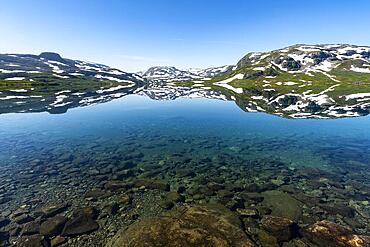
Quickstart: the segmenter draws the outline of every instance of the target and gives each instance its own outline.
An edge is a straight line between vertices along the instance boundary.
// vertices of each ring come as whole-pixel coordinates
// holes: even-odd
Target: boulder
[[[20,237],[17,241],[16,247],[45,247],[49,246],[49,245],[46,240],[43,236],[37,234],[37,235],[28,236],[24,237]]]
[[[323,220],[310,225],[302,230],[302,235],[306,237],[315,244],[321,247],[366,247],[370,246],[370,235],[358,235],[352,232],[351,229],[346,228],[329,221]]]
[[[172,247],[201,246],[244,246],[242,247],[256,246],[247,237],[242,229],[240,220],[231,212],[221,205],[213,204],[199,206],[184,206],[170,212],[160,217],[148,219],[144,219],[131,225],[128,229],[121,229],[112,240],[107,243],[106,247],[143,246],[167,246]]]
[[[291,219],[289,220],[297,221],[301,218],[302,214],[302,208],[303,204],[288,194],[287,193],[276,190],[271,190],[273,191],[268,191],[261,193],[264,198],[262,205],[270,209],[271,209],[271,215]]]
[[[40,227],[40,233],[41,235],[50,237],[51,236],[55,236],[61,233],[66,222],[66,218],[63,216],[56,216],[54,217],[49,219],[42,223]]]
[[[87,208],[82,208],[74,211],[71,218],[67,221],[65,225],[61,235],[64,236],[75,236],[89,233],[94,231],[98,229],[99,227],[98,223],[94,220],[98,217],[99,212],[96,208],[92,207],[85,207]]]
[[[298,236],[299,232],[298,225],[291,220],[286,218],[279,217],[267,215],[262,218],[261,222],[261,226],[262,228],[273,236],[280,242],[288,241]]]

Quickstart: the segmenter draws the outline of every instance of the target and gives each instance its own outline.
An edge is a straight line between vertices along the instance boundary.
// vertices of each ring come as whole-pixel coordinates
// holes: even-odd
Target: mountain
[[[357,116],[365,114],[370,106],[370,46],[341,45],[296,45],[268,52],[247,53],[234,67],[229,67],[226,72],[217,75],[210,80],[193,81],[193,85],[209,87],[215,90],[225,90],[244,102],[249,102],[244,107],[251,111],[258,111],[275,112],[279,108],[279,115],[294,117],[313,117],[314,113],[318,113],[322,117],[334,117]],[[193,86],[188,81],[187,86]]]
[[[233,66],[223,66],[214,68],[181,70],[174,67],[153,67],[139,75],[124,72],[104,65],[63,58],[55,53],[44,53],[36,55],[5,54],[0,56],[0,113],[46,111],[53,113],[65,112],[69,108],[99,103],[122,97],[128,94],[141,94],[157,100],[171,100],[180,97],[202,97],[234,101],[242,110],[251,112],[258,111],[290,118],[329,118],[352,117],[367,115],[370,111],[370,46],[340,45],[296,45],[268,52],[248,53]]]
[[[180,70],[175,67],[171,66],[157,66],[149,68],[146,72],[139,72],[143,77],[147,79],[152,81],[163,82],[186,81],[202,79],[209,79],[217,75],[219,75],[225,72],[233,66],[225,66],[215,67],[203,69],[197,69],[193,68],[193,69]]]
[[[119,97],[133,91],[137,88],[146,84],[146,80],[138,75],[111,68],[105,65],[63,58],[58,53],[44,52],[39,55],[21,54],[0,54],[0,95],[1,111],[9,111],[8,107],[12,111],[41,111],[58,112],[67,105],[74,105],[78,101],[80,106],[85,102],[92,103],[98,98],[100,102],[106,100]]]
[[[222,74],[226,72],[232,68],[234,66],[230,65],[226,65],[224,66],[214,67],[203,69],[195,69],[195,68],[187,70],[190,72],[202,78],[211,78]]]
[[[70,79],[81,78],[88,79],[86,78],[101,80],[121,82],[139,82],[145,81],[141,77],[135,74],[125,72],[100,64],[62,58],[59,54],[50,52],[44,52],[39,55],[19,54],[0,54],[0,80],[15,81],[23,80],[24,81],[30,80],[36,81],[39,79],[45,80]]]
[[[201,77],[188,71],[178,69],[172,66],[155,66],[157,67],[152,67],[142,74],[143,77],[149,80],[156,81],[182,81],[200,79]]]

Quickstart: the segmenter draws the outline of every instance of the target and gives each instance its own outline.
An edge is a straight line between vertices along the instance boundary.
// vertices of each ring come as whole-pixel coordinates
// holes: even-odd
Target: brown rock
[[[45,247],[49,246],[47,242],[43,236],[39,235],[31,235],[33,236],[21,237],[17,240],[17,247]]]
[[[51,241],[51,247],[56,247],[61,245],[67,242],[67,239],[61,236],[58,236],[56,237],[52,239],[51,239],[50,243]]]
[[[303,204],[288,194],[277,190],[272,190],[274,191],[268,191],[261,193],[265,199],[262,201],[262,205],[266,207],[271,209],[271,214],[275,216],[286,218],[290,219],[294,221],[298,221],[301,218],[302,214],[302,208]]]
[[[261,227],[269,233],[275,237],[276,237],[279,242],[288,241],[298,236],[299,232],[298,229],[298,225],[291,220],[286,218],[279,217],[273,216],[264,216],[261,221]]]
[[[73,214],[71,219],[67,221],[65,225],[61,235],[64,236],[75,236],[92,232],[98,229],[99,227],[98,223],[94,220],[98,217],[98,212],[96,208],[92,207],[87,207],[75,211]]]
[[[349,228],[345,228],[327,220],[323,220],[309,226],[302,230],[302,234],[308,238],[311,241],[321,247],[366,247],[370,246],[370,236],[360,235],[354,234]]]
[[[42,208],[41,211],[46,218],[52,217],[65,211],[69,206],[69,204],[60,204],[58,205],[52,205]]]
[[[32,222],[25,223],[22,228],[21,235],[22,236],[38,234],[40,230],[40,223],[37,221],[30,221]]]
[[[49,219],[41,224],[40,229],[40,234],[42,234],[44,236],[55,236],[61,233],[66,222],[66,218],[63,216],[56,216],[54,217]]]
[[[135,187],[139,188],[144,186],[145,188],[150,189],[156,189],[165,191],[169,191],[170,189],[170,185],[164,181],[160,180],[144,179],[137,179],[134,183],[134,187]]]
[[[187,206],[181,207],[160,217],[151,219],[145,219],[131,225],[127,230],[123,229],[117,233],[115,237],[106,245],[106,247],[145,246],[167,246],[171,247],[194,246],[212,246],[219,247],[227,246],[246,247],[255,246],[246,236],[241,227],[241,222],[234,214],[227,210],[224,206],[213,204],[214,205],[194,206]]]

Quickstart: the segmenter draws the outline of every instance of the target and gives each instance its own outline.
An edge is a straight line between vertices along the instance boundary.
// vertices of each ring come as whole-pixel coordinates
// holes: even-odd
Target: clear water
[[[53,115],[47,113],[13,114],[0,115],[0,156],[3,164],[16,164],[17,158],[33,154],[31,158],[48,159],[42,153],[38,154],[38,150],[44,148],[52,148],[59,143],[72,151],[96,140],[106,140],[107,145],[125,145],[126,139],[130,137],[130,141],[146,143],[145,137],[156,137],[158,141],[165,144],[168,140],[173,139],[180,141],[174,146],[170,143],[169,148],[159,149],[157,154],[178,150],[185,150],[192,147],[192,143],[186,139],[200,139],[212,146],[222,142],[222,148],[210,149],[208,155],[212,155],[211,151],[218,152],[229,152],[233,150],[237,155],[278,159],[296,166],[337,166],[329,157],[346,158],[342,162],[354,160],[367,163],[370,155],[370,117],[322,120],[296,119],[287,119],[263,113],[247,113],[242,111],[231,102],[206,99],[179,99],[172,101],[155,101],[142,96],[131,95],[112,102],[86,107],[72,109],[65,114]],[[191,152],[206,152],[196,149]]]
[[[54,115],[45,113],[8,114],[0,115],[0,173],[1,184],[0,197],[10,196],[11,200],[0,205],[0,211],[14,211],[23,205],[31,211],[46,205],[68,201],[75,207],[90,205],[84,198],[85,193],[93,188],[100,187],[107,181],[116,179],[115,170],[128,160],[133,161],[136,171],[147,178],[166,180],[174,190],[180,185],[184,185],[188,190],[204,186],[198,182],[199,176],[221,184],[241,184],[245,186],[251,183],[262,185],[285,176],[290,181],[266,190],[288,191],[292,197],[304,194],[310,196],[303,208],[305,217],[298,219],[299,223],[308,224],[318,220],[327,219],[351,228],[360,233],[369,232],[369,203],[370,117],[325,120],[287,119],[263,113],[245,113],[232,102],[207,99],[178,99],[171,101],[155,101],[143,96],[130,95],[107,103],[71,109],[66,114]],[[309,205],[312,196],[325,205],[348,207],[356,211],[350,220],[336,212],[314,214],[317,205]],[[189,192],[185,192],[186,204],[205,203],[218,200],[218,193],[196,198]],[[196,177],[176,177],[177,169],[188,169],[196,173]],[[321,175],[301,176],[306,172],[308,168],[320,169]],[[138,202],[143,198],[155,197],[163,192],[148,193],[143,191],[144,196],[137,196]],[[150,216],[161,212],[154,212],[152,207],[143,209]],[[94,203],[98,208],[106,199]],[[93,170],[98,170],[97,175],[91,175]],[[321,182],[320,186],[312,187],[317,182]],[[161,169],[166,162],[171,164]],[[110,172],[101,172],[108,167]],[[141,212],[143,218],[146,213]]]

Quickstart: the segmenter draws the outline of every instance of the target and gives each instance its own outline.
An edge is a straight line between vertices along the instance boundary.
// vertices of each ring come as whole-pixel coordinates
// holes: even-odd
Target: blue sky
[[[308,1],[286,0],[255,1],[237,0],[125,0],[118,1],[72,0],[55,1],[45,0],[2,0],[0,6],[0,53],[32,53],[37,54],[43,51],[55,51],[68,58],[98,62],[127,71],[134,72],[156,65],[173,65],[180,68],[217,66],[227,64],[234,64],[248,51],[266,51],[298,43],[316,44],[321,43],[348,43],[364,45],[370,45],[370,0],[312,0]]]

